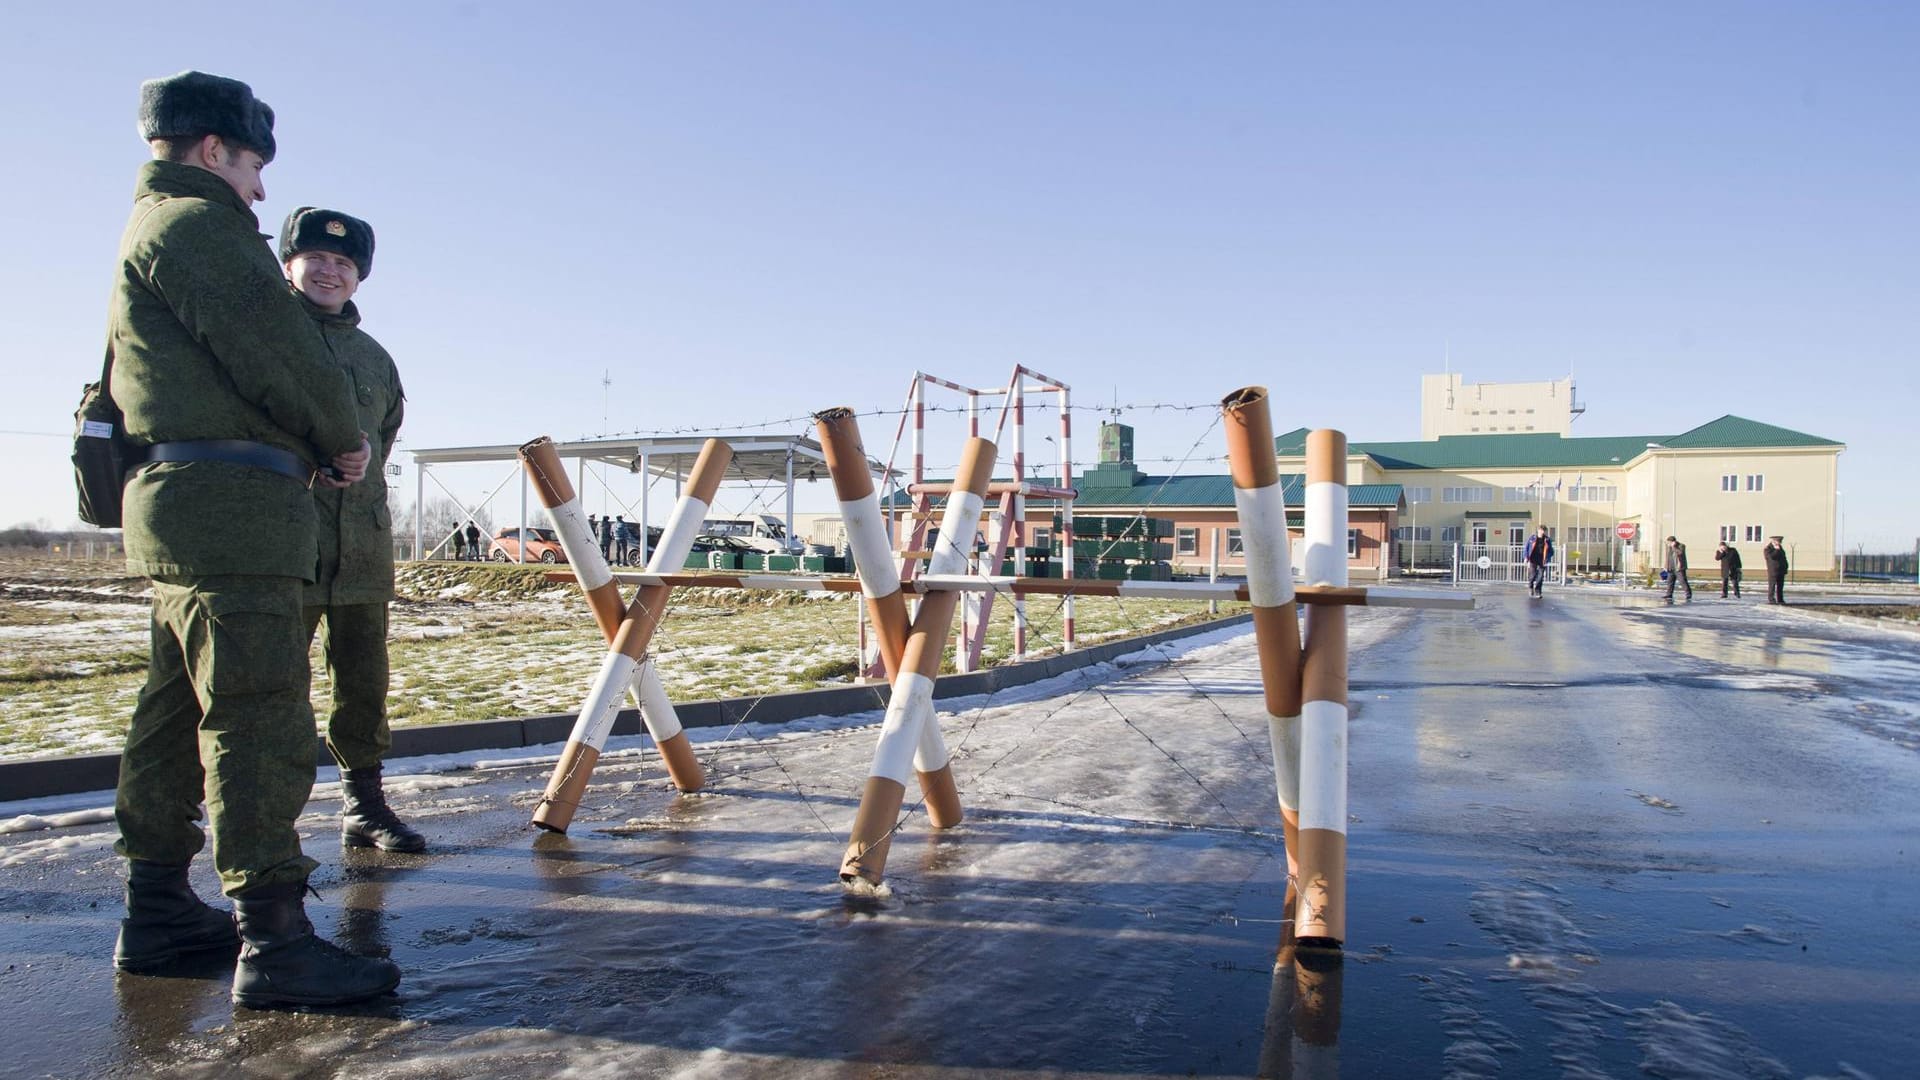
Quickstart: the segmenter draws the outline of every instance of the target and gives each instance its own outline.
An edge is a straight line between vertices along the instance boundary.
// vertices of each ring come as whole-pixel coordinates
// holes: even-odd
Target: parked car
[[[642,556],[637,523],[627,522],[626,527],[628,544],[627,557],[624,563],[630,566],[644,566],[646,561]],[[647,531],[648,541],[645,548],[649,554],[658,547],[664,529],[659,526],[649,526]],[[611,561],[615,563],[621,563],[617,550],[613,553]]]
[[[526,550],[525,561],[550,564],[565,563],[567,559],[554,531],[548,528],[528,528],[524,530],[511,526],[501,528],[492,539],[488,557],[492,562],[519,562],[523,537]]]

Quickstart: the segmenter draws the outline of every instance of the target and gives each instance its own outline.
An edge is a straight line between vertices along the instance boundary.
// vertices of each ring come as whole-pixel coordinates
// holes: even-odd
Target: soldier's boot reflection
[[[388,918],[385,905],[388,883],[385,872],[377,868],[350,868],[348,872],[336,934],[340,944],[352,951],[367,956],[387,957],[392,954],[386,925]]]

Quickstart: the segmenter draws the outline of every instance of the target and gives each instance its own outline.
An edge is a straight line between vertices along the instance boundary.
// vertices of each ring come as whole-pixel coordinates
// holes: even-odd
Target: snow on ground
[[[569,835],[533,834],[526,821],[559,747],[395,762],[396,803],[433,837],[426,856],[337,851],[327,786],[300,823],[321,868],[310,909],[319,928],[357,948],[389,951],[407,974],[393,1001],[325,1017],[234,1012],[218,973],[202,980],[107,977],[117,872],[98,825],[0,837],[0,911],[32,908],[32,920],[0,916],[0,943],[25,966],[4,984],[19,1030],[13,1061],[25,1070],[74,1074],[413,1077],[575,1075],[854,1077],[1275,1075],[1442,1076],[1901,1076],[1920,1053],[1910,946],[1920,900],[1906,885],[1920,827],[1920,755],[1842,720],[1860,704],[1913,705],[1920,692],[1905,651],[1837,627],[1787,636],[1736,613],[1668,613],[1571,594],[1536,603],[1484,590],[1473,613],[1355,612],[1348,944],[1339,966],[1282,951],[1283,863],[1255,657],[1245,630],[1218,632],[1036,685],[939,704],[968,819],[943,833],[909,812],[893,842],[884,889],[850,895],[834,878],[879,714],[692,732],[711,783],[701,794],[674,795],[641,738],[611,745]],[[47,803],[0,814],[71,812]]]

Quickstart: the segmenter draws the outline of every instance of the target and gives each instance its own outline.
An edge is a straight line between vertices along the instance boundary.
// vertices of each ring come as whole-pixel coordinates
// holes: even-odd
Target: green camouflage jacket
[[[321,330],[337,364],[346,372],[356,397],[359,429],[368,433],[373,453],[366,480],[345,489],[314,488],[318,516],[320,556],[317,583],[307,585],[304,602],[310,607],[337,604],[382,603],[392,600],[394,589],[393,545],[384,469],[402,422],[404,393],[394,360],[377,341],[359,328],[360,316],[352,300],[339,315],[321,311],[296,293],[296,297]]]
[[[122,240],[109,314],[110,389],[134,443],[208,439],[244,439],[280,446],[311,462],[356,449],[361,438],[349,388],[313,322],[294,298],[249,206],[222,178],[201,168],[151,160],[139,171],[134,210]],[[266,470],[218,462],[148,464],[130,473],[122,512],[130,570],[147,575],[269,574],[313,580],[317,560],[314,501],[305,484]]]

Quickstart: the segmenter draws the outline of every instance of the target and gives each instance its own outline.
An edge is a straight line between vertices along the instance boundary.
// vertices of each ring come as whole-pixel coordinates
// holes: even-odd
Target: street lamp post
[[[1417,564],[1418,542],[1417,514],[1418,499],[1410,499],[1409,504],[1411,511],[1412,523],[1409,538],[1409,571],[1417,574],[1418,569]]]

